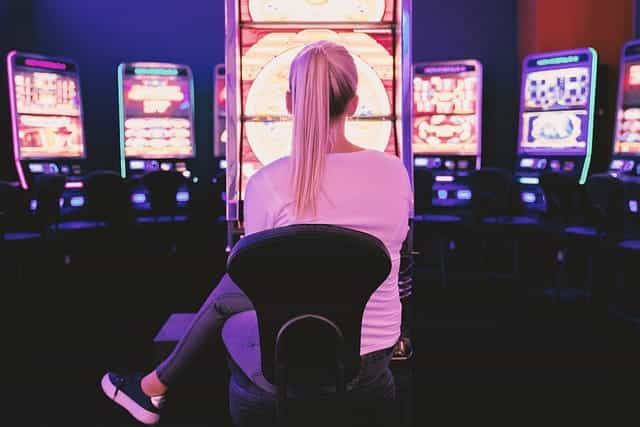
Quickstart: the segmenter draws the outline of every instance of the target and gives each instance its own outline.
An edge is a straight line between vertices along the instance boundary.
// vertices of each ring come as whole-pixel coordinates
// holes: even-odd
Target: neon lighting
[[[179,202],[187,202],[190,200],[190,196],[189,192],[185,191],[178,191],[176,195],[176,201]]]
[[[588,133],[587,142],[587,151],[579,183],[581,185],[585,184],[589,173],[592,158],[593,146],[593,139],[595,115],[595,105],[596,87],[598,67],[598,55],[596,50],[592,48],[588,48],[592,55],[591,65],[592,73],[591,79],[590,98],[591,99],[589,111]]]
[[[179,73],[178,69],[172,68],[140,68],[136,67],[134,70],[134,74],[139,75],[148,75],[169,76],[177,76]]]
[[[129,163],[129,168],[132,170],[144,170],[145,168],[145,162],[142,160],[131,160]]]
[[[442,200],[447,199],[448,194],[447,190],[439,190],[438,189],[437,194],[438,199]]]
[[[457,193],[457,198],[460,200],[471,200],[472,198],[472,192],[469,190],[458,190]]]
[[[639,204],[638,200],[631,200],[628,202],[629,208],[629,210],[633,213],[638,213],[639,209]]]
[[[521,197],[523,202],[528,204],[535,203],[536,199],[536,194],[534,193],[529,192],[525,192],[521,194]]]
[[[532,158],[522,158],[520,162],[520,166],[524,168],[530,168],[534,166],[534,159]]]
[[[125,138],[124,123],[125,119],[124,104],[124,93],[123,84],[124,64],[120,64],[118,67],[118,78],[117,76],[118,84],[118,98],[119,118],[120,136],[119,134],[120,146],[120,172],[122,177],[126,178],[127,174],[126,167],[125,144]],[[144,164],[143,162],[142,168],[144,168]]]
[[[65,188],[70,189],[81,189],[84,187],[83,182],[79,181],[70,181],[65,183]]]
[[[228,165],[226,160],[220,160],[219,163],[219,168],[224,170],[227,169],[227,165]]]
[[[427,74],[449,74],[460,73],[468,71],[473,71],[468,69],[468,67],[464,65],[460,65],[456,66],[428,66],[421,68],[422,73]]]
[[[142,204],[146,203],[147,199],[146,195],[143,193],[134,193],[132,196],[132,202],[135,204]]]
[[[31,58],[27,58],[24,63],[28,66],[44,68],[56,70],[67,70],[67,65],[63,63],[56,62],[45,60],[35,59]]]
[[[414,161],[414,166],[419,167],[428,167],[428,159],[426,158],[415,158]]]
[[[10,95],[11,118],[12,128],[12,137],[14,161],[20,182],[22,188],[26,190],[28,186],[26,178],[20,159],[19,136],[17,118],[16,94],[15,89],[15,73],[13,65],[13,60],[17,53],[16,51],[11,51],[7,56],[6,62],[8,73],[8,83]]]
[[[518,181],[522,184],[529,185],[537,185],[541,182],[540,181],[538,177],[520,177]]]
[[[637,65],[631,65],[629,69],[629,85],[634,86],[640,85],[640,65],[635,64]]]
[[[566,64],[579,62],[580,60],[579,56],[575,55],[570,55],[566,56],[563,56],[547,58],[543,58],[536,61],[536,65],[541,66]]]
[[[80,207],[84,206],[85,202],[85,198],[82,196],[75,196],[70,198],[70,205],[73,207]]]
[[[191,176],[191,171],[187,170],[184,170],[182,173],[182,175],[186,178],[190,178]]]
[[[438,182],[452,182],[456,179],[452,176],[446,175],[439,175],[435,177],[435,181]]]
[[[38,202],[37,200],[33,199],[31,201],[30,199],[29,210],[33,212],[37,210]]]
[[[160,166],[160,169],[164,171],[170,171],[172,166],[171,163],[162,162]]]
[[[381,22],[385,17],[386,7],[385,0],[311,0],[302,1],[277,0],[248,0],[248,12],[254,22],[334,22]]]

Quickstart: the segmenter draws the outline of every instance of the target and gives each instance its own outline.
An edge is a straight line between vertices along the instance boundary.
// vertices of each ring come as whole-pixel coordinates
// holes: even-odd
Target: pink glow
[[[9,83],[11,114],[13,150],[14,160],[20,183],[22,188],[26,190],[28,187],[25,175],[20,161],[19,150],[19,140],[17,121],[17,110],[15,96],[15,85],[14,78],[13,59],[17,53],[14,50],[7,55],[8,85]]]
[[[65,188],[70,189],[80,189],[84,187],[83,182],[79,181],[74,181],[72,182],[66,182],[65,184]]]
[[[25,59],[25,64],[29,66],[44,68],[58,70],[66,70],[67,66],[63,63],[56,62],[30,58]]]

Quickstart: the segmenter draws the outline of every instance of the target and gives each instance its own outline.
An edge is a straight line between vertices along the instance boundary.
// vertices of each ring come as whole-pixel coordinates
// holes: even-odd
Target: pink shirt
[[[269,164],[253,175],[247,184],[244,208],[244,222],[246,235],[267,229],[301,223],[319,223],[336,225],[364,232],[377,237],[383,242],[391,255],[392,267],[390,275],[371,296],[365,308],[362,325],[361,346],[361,355],[394,346],[400,336],[401,310],[398,287],[398,276],[400,264],[400,251],[408,231],[408,220],[413,198],[409,178],[402,162],[396,157],[376,151],[365,150],[351,153],[332,153],[328,155],[322,187],[323,191],[317,202],[316,216],[299,220],[294,217],[291,187],[291,174],[290,157],[285,157]]]

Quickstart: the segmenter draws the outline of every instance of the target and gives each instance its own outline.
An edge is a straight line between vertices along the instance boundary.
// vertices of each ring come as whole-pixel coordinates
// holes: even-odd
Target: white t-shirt
[[[321,194],[317,202],[316,213],[314,217],[297,220],[294,215],[291,179],[291,157],[285,157],[269,164],[254,174],[247,184],[244,207],[244,223],[246,235],[268,229],[300,223],[313,223],[330,224],[345,227],[373,235],[382,241],[390,253],[392,264],[391,274],[372,295],[365,308],[361,334],[361,355],[394,346],[400,336],[401,312],[398,285],[398,278],[400,263],[400,251],[407,234],[409,214],[413,198],[409,178],[402,162],[396,157],[376,151],[366,150],[348,153],[330,153],[327,158]]]

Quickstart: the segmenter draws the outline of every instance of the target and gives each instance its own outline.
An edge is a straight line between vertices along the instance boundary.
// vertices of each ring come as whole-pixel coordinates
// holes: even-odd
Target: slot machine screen
[[[226,87],[226,74],[224,64],[220,64],[215,68],[214,77],[214,136],[215,140],[214,147],[214,156],[221,157],[225,156],[227,138],[226,121],[226,98],[227,94]]]
[[[193,83],[190,69],[185,66],[172,66],[165,64],[123,64],[119,67],[121,107],[121,136],[124,148],[124,156],[128,158],[154,159],[171,158],[189,158],[194,156],[193,103]]]
[[[621,86],[621,103],[618,108],[615,138],[614,153],[619,154],[623,154],[640,155],[640,60],[624,64]]]
[[[529,154],[551,154],[584,155],[591,143],[593,123],[593,114],[596,72],[595,68],[594,51],[588,50],[583,53],[578,53],[566,55],[525,60],[522,85],[519,152]]]
[[[64,61],[56,61],[14,54],[10,54],[8,58],[10,74],[9,76],[12,100],[12,112],[17,143],[16,148],[20,159],[84,158],[84,139],[82,121],[82,111],[79,78],[75,64]]]
[[[476,61],[467,61],[463,63],[428,63],[417,65],[414,70],[413,91],[414,103],[413,154],[424,154],[473,155],[478,155],[481,136],[481,125],[480,120],[482,96],[482,71],[480,63]]]
[[[318,40],[329,40],[344,46],[354,57],[358,73],[358,93],[360,100],[355,116],[347,122],[346,133],[352,142],[365,148],[397,153],[393,131],[392,105],[394,86],[393,34],[389,31],[360,31],[331,29],[285,30],[276,32],[250,28],[242,30],[242,57],[243,65],[242,102],[244,114],[243,133],[241,144],[241,171],[243,183],[262,166],[289,154],[291,148],[292,130],[292,118],[286,111],[285,95],[288,89],[289,68],[294,58],[306,45]]]

